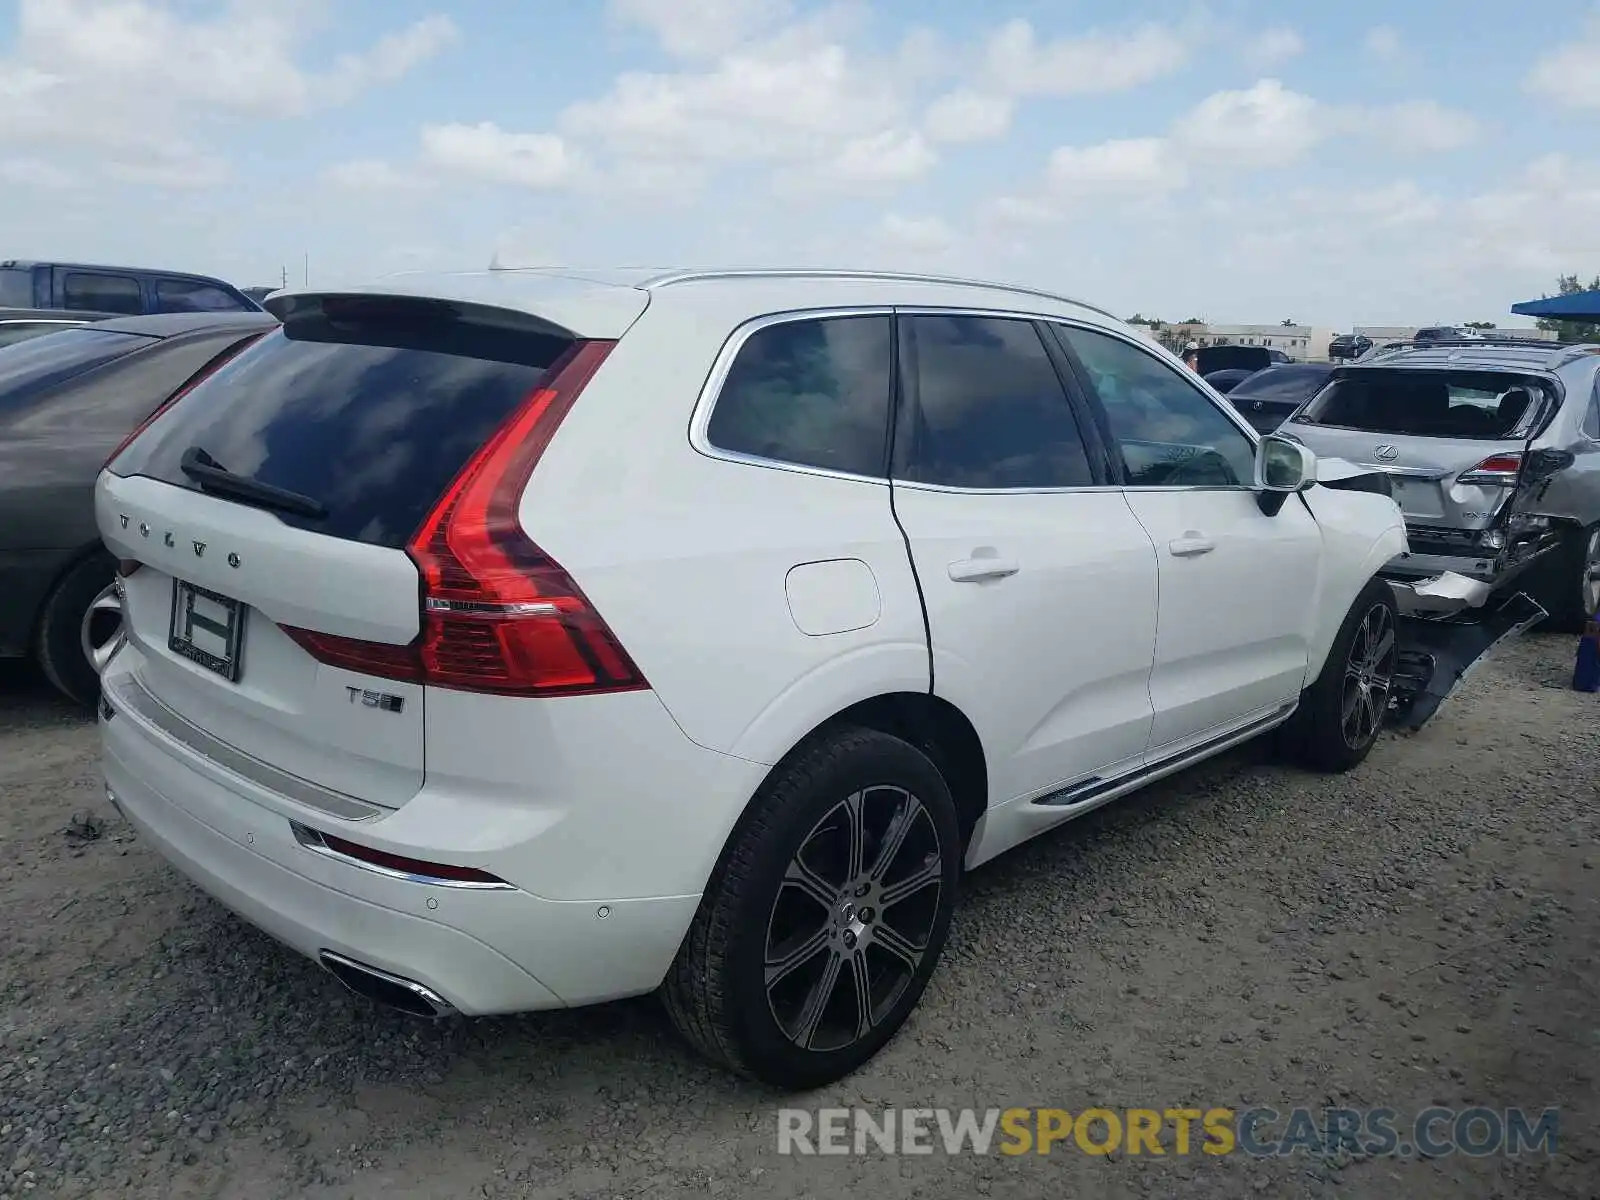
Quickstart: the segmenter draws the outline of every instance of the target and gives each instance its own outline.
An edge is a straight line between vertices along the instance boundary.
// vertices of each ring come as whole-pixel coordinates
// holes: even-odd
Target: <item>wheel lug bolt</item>
[[[856,935],[852,932],[847,931],[844,936],[844,942],[847,948],[854,948],[857,941]]]

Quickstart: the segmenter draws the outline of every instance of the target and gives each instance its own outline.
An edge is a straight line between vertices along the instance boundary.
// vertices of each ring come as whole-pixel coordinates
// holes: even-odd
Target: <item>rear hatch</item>
[[[1409,527],[1424,530],[1479,532],[1496,526],[1522,476],[1522,460],[1533,436],[1560,402],[1553,383],[1540,377],[1504,372],[1360,367],[1335,370],[1332,383],[1284,427],[1320,455],[1334,456],[1389,475]]]
[[[330,789],[380,805],[396,807],[416,793],[424,778],[424,685],[399,669],[422,627],[419,569],[405,548],[457,475],[574,346],[571,333],[523,314],[415,298],[343,296],[299,301],[283,323],[163,411],[102,473],[96,492],[99,527],[116,555],[139,564],[126,578],[128,636],[145,657],[138,680],[170,712],[237,750]]]

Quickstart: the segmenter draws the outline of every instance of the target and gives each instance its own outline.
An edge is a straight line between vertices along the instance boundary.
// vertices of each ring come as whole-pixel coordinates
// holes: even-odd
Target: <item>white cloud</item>
[[[843,183],[879,184],[904,182],[919,178],[935,164],[937,156],[922,135],[916,131],[888,130],[882,133],[849,140],[826,165],[826,175]]]
[[[1187,181],[1187,170],[1164,137],[1114,140],[1083,148],[1061,147],[1052,152],[1045,173],[1047,190],[1054,196],[1115,195],[1145,196],[1181,188]]]
[[[426,181],[420,174],[400,169],[387,161],[376,159],[356,159],[333,165],[323,172],[323,180],[334,187],[345,191],[390,193],[416,188]]]
[[[985,56],[985,74],[990,86],[1020,96],[1061,96],[1108,93],[1131,89],[1174,72],[1188,60],[1188,48],[1182,37],[1168,26],[1148,23],[1122,35],[1097,31],[1041,43],[1030,22],[1018,17],[1005,23],[990,37]]]
[[[792,7],[788,0],[610,0],[609,13],[618,24],[641,26],[655,35],[665,50],[680,57],[697,58],[718,55],[732,50],[756,35],[770,31],[791,15]]]
[[[1600,108],[1600,18],[1600,8],[1596,8],[1581,37],[1563,39],[1563,44],[1536,61],[1525,80],[1526,89],[1537,96],[1565,107],[1584,109]]]
[[[14,158],[0,160],[0,181],[16,186],[49,189],[60,189],[70,187],[79,181],[78,175],[49,162],[35,158]]]
[[[1307,49],[1304,40],[1297,31],[1290,27],[1280,26],[1267,29],[1247,42],[1243,49],[1244,57],[1258,67],[1273,68],[1301,55]]]
[[[1579,162],[1558,153],[1533,160],[1520,175],[1498,188],[1475,195],[1462,204],[1459,252],[1487,268],[1501,266],[1521,269],[1544,284],[1556,276],[1600,261],[1600,164]]]
[[[316,29],[317,5],[298,2],[262,6],[234,2],[198,17],[157,0],[19,0],[16,37],[0,67],[0,145],[31,145],[62,170],[87,167],[119,179],[163,187],[204,187],[229,177],[216,154],[195,141],[219,117],[284,118],[344,103],[370,87],[393,82],[455,41],[459,33],[448,17],[430,16],[377,39],[364,51],[341,56],[326,70],[310,70],[299,64],[300,51]]]
[[[883,239],[895,248],[922,252],[941,253],[950,249],[956,241],[956,234],[943,219],[933,216],[908,216],[896,213],[887,213],[881,221],[878,229]]]
[[[1478,120],[1470,114],[1446,107],[1434,101],[1425,100],[1405,103],[1374,111],[1368,123],[1395,149],[1405,152],[1443,152],[1459,149],[1477,140],[1480,129]]]
[[[1310,149],[1323,136],[1318,103],[1310,97],[1287,89],[1277,79],[1263,79],[1247,90],[1214,92],[1176,122],[1173,133],[1187,157],[1214,165],[1253,166],[1278,165],[1294,161]]]
[[[487,120],[475,125],[455,124],[426,125],[421,130],[422,163],[428,167],[487,182],[539,189],[559,186],[571,180],[577,165],[562,138],[543,133],[512,133]]]
[[[924,124],[928,134],[934,140],[949,143],[965,143],[992,139],[1003,135],[1010,126],[1014,103],[1011,97],[987,93],[970,88],[962,88],[942,95],[930,105],[924,117]]]
[[[1369,56],[1380,61],[1389,62],[1396,60],[1402,55],[1404,47],[1399,32],[1391,26],[1379,25],[1369,29],[1363,39],[1364,50]]]

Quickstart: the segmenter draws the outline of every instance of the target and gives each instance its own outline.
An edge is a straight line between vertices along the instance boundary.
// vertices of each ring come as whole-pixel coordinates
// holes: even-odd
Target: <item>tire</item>
[[[1530,580],[1530,590],[1550,615],[1543,627],[1558,632],[1579,633],[1600,608],[1600,523],[1569,532],[1560,547],[1550,553],[1548,562],[1539,563],[1532,569],[1539,573]]]
[[[1381,731],[1391,698],[1398,653],[1398,609],[1391,587],[1380,579],[1373,579],[1363,588],[1337,633],[1320,676],[1302,695],[1299,709],[1284,729],[1283,746],[1294,760],[1312,769],[1330,773],[1349,771],[1367,758]],[[1372,643],[1368,634],[1377,634],[1377,645]]]
[[[97,670],[85,653],[83,626],[91,608],[113,582],[115,568],[110,558],[97,552],[77,562],[65,572],[45,602],[39,621],[36,637],[35,656],[45,676],[56,690],[75,703],[91,707],[99,698],[99,678]]]
[[[731,838],[661,991],[675,1027],[704,1055],[735,1072],[784,1090],[806,1090],[837,1081],[867,1062],[890,1040],[920,999],[946,941],[959,876],[961,849],[956,810],[944,780],[929,758],[905,741],[874,730],[846,726],[814,737],[773,770]],[[901,840],[882,862],[885,840],[894,832]],[[847,846],[858,845],[855,871],[846,860]],[[858,840],[846,837],[851,826],[862,831]]]

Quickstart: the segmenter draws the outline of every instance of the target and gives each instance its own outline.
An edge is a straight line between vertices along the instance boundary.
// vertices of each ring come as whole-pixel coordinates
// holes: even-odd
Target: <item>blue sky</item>
[[[1558,272],[1600,273],[1600,4],[1350,3],[1293,8],[1247,0],[1108,6],[1064,0],[852,0],[828,5],[797,0],[281,0],[0,0],[0,209],[9,255],[114,261],[207,271],[246,285],[299,280],[309,255],[312,283],[333,284],[401,270],[526,264],[818,264],[946,270],[1049,286],[1130,314],[1328,325],[1507,319],[1509,304],[1551,288]]]

